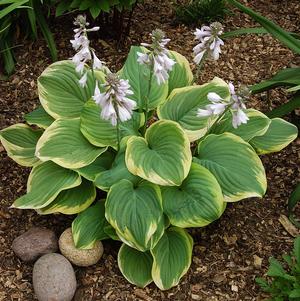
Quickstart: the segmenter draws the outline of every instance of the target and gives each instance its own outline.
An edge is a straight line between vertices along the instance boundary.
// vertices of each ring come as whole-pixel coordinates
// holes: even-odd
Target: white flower
[[[101,69],[103,67],[103,63],[101,61],[96,55],[94,51],[92,51],[93,55],[93,69],[98,70],[96,69]]]
[[[249,119],[244,110],[246,110],[246,107],[243,101],[245,99],[249,96],[249,90],[245,87],[241,86],[237,93],[235,91],[234,85],[230,82],[228,85],[230,93],[230,101],[228,102],[224,100],[221,96],[214,92],[208,92],[207,99],[212,103],[205,106],[205,109],[198,109],[197,114],[198,117],[209,117],[213,115],[219,115],[224,114],[225,110],[230,109],[232,116],[232,125],[235,129],[242,124],[246,124]]]
[[[213,92],[209,92],[207,96],[208,100],[214,103],[217,102],[219,102],[224,99],[220,97],[217,93]]]
[[[246,124],[249,119],[245,112],[243,110],[239,109],[238,110],[232,113],[232,124],[234,128],[236,128],[242,124]]]
[[[208,117],[212,115],[212,111],[209,109],[206,110],[202,109],[198,109],[197,114],[198,117]]]
[[[87,72],[85,72],[85,74],[80,78],[79,83],[82,88],[84,88],[86,86],[87,78]]]
[[[133,110],[136,106],[136,102],[128,98],[127,99],[127,95],[132,95],[133,93],[127,80],[120,79],[117,74],[110,73],[106,77],[106,84],[102,85],[105,87],[106,91],[102,93],[99,88],[98,83],[96,83],[95,90],[93,98],[96,104],[98,104],[101,108],[101,118],[105,120],[110,120],[113,126],[116,126],[118,117],[122,123],[123,122],[129,120],[133,114]]]
[[[222,39],[218,37],[223,33],[223,29],[222,25],[218,22],[214,22],[209,26],[202,26],[201,29],[196,28],[196,31],[194,32],[195,38],[201,42],[193,48],[194,54],[194,62],[198,65],[206,54],[213,59],[218,61],[221,50],[221,46],[225,44]]]
[[[149,55],[147,53],[143,53],[137,52],[138,57],[137,62],[142,65],[143,64],[149,64],[150,62]]]
[[[215,104],[208,105],[207,108],[211,111],[213,115],[219,115],[223,113],[228,105],[227,103],[213,103]]]
[[[148,53],[143,53],[137,52],[138,58],[137,60],[139,64],[149,65],[153,68],[153,72],[156,78],[159,85],[167,81],[169,77],[168,72],[172,70],[174,65],[176,62],[168,56],[168,51],[165,47],[170,40],[165,38],[165,34],[160,30],[154,30],[151,34],[152,42],[151,44],[143,43],[140,45],[150,48],[152,50]]]
[[[75,69],[77,73],[78,73],[82,74],[84,69],[85,63],[86,62],[79,62],[76,67]]]
[[[76,67],[75,69],[77,73],[82,74],[84,71],[85,64],[86,64],[93,59],[93,64],[92,69],[101,69],[103,66],[103,64],[96,55],[94,51],[90,47],[90,42],[87,36],[87,32],[96,31],[100,30],[97,26],[89,29],[85,28],[90,24],[86,20],[86,16],[78,15],[74,22],[75,25],[79,26],[79,28],[74,29],[75,34],[74,39],[70,41],[73,47],[77,53],[73,56],[72,60]],[[79,82],[81,87],[85,87],[87,78],[87,76],[83,75]]]

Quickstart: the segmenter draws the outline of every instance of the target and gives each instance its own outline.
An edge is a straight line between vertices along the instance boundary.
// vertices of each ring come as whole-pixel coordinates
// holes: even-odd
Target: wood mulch
[[[140,289],[128,283],[122,276],[117,266],[117,255],[119,243],[111,241],[104,241],[105,252],[102,259],[97,265],[87,268],[75,268],[79,288],[73,300],[79,301],[100,300],[206,300],[210,301],[235,300],[264,300],[265,296],[255,284],[255,277],[264,275],[267,269],[269,256],[278,257],[291,249],[293,238],[279,222],[279,216],[287,214],[287,199],[300,178],[299,174],[300,158],[299,138],[283,151],[262,157],[268,180],[268,190],[264,199],[248,199],[237,203],[229,204],[223,216],[217,221],[205,228],[190,230],[195,242],[192,266],[178,286],[170,290],[161,292],[152,284],[145,289]],[[8,208],[15,199],[25,193],[29,169],[21,167],[8,158],[2,146],[0,145],[0,268],[0,300],[35,300],[31,282],[32,264],[21,263],[11,250],[12,240],[32,226],[45,226],[55,230],[58,235],[71,224],[72,218],[60,215],[40,216],[33,211]],[[300,64],[299,59],[290,51],[268,35],[250,35],[226,40],[220,60],[207,63],[198,83],[204,83],[216,76],[235,83],[253,84],[269,77],[281,68]],[[155,28],[162,28],[172,40],[169,47],[187,56],[192,63],[193,33],[194,28],[176,24],[170,1],[165,0],[159,1],[147,0],[144,5],[139,4],[134,14],[131,33],[125,42],[125,46],[121,48],[112,39],[95,37],[92,43],[98,54],[114,70],[118,70],[124,61],[130,45],[136,45],[149,39],[148,33]],[[23,122],[23,115],[38,105],[36,80],[47,65],[51,63],[46,45],[42,39],[36,42],[21,41],[22,47],[16,49],[17,62],[16,73],[7,80],[0,82],[0,129],[18,122]],[[296,0],[279,1],[275,0],[249,0],[243,2],[270,18],[289,31],[299,32],[300,24],[300,2]],[[51,24],[58,46],[60,59],[66,59],[74,55],[69,42],[72,37],[72,17],[59,17]],[[258,26],[249,17],[235,10],[234,15],[228,16],[224,22],[226,31],[241,27]],[[265,111],[269,108],[264,95],[259,95],[252,98],[248,106]],[[283,89],[277,89],[271,92],[272,107],[287,101],[287,96]]]

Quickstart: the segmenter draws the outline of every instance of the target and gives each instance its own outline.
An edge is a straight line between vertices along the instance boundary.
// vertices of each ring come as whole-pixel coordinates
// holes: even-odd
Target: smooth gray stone
[[[43,256],[34,264],[33,273],[33,285],[35,293],[39,301],[71,301],[75,293],[77,284],[76,281],[75,273],[71,264],[65,257],[61,255],[56,253],[48,254]]]
[[[21,260],[26,261],[34,261],[44,254],[53,253],[58,250],[58,239],[53,231],[42,227],[33,227],[18,237],[14,239],[12,244],[12,248],[14,252]]]

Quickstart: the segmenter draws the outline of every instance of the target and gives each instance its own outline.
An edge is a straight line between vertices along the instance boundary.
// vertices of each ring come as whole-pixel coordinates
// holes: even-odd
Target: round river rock
[[[22,260],[27,262],[30,261],[34,261],[44,254],[53,253],[57,251],[58,247],[57,238],[54,232],[48,229],[41,227],[33,227],[18,237],[14,239],[12,244],[12,248],[15,254]]]
[[[85,267],[96,264],[102,256],[103,252],[103,246],[101,241],[96,242],[95,246],[91,249],[77,249],[75,246],[72,234],[72,229],[68,227],[61,235],[59,239],[59,247],[62,254],[67,258],[75,265]]]
[[[33,285],[35,293],[39,301],[71,301],[75,293],[76,289],[76,279],[75,274],[73,268],[71,264],[65,257],[61,255],[56,253],[48,254],[43,256],[34,264],[33,273]]]

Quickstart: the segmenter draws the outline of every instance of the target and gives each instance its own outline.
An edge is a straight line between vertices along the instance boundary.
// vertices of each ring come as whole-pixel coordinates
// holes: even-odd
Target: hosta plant
[[[73,59],[54,63],[47,68],[38,79],[38,90],[41,106],[25,116],[26,123],[16,124],[1,131],[1,141],[9,156],[19,164],[32,167],[27,186],[27,193],[16,200],[11,207],[23,209],[34,209],[40,214],[60,213],[65,214],[78,214],[72,225],[73,238],[77,248],[90,249],[97,240],[111,239],[122,241],[118,256],[119,268],[126,279],[137,286],[144,287],[153,281],[160,289],[165,290],[177,285],[191,264],[193,241],[187,229],[193,227],[203,227],[220,218],[228,202],[236,202],[246,198],[264,196],[267,186],[265,171],[258,155],[279,151],[297,137],[297,128],[283,119],[271,119],[257,110],[247,109],[242,101],[245,89],[235,91],[233,86],[218,78],[202,85],[196,85],[187,59],[175,51],[169,51],[166,47],[168,41],[160,30],[152,33],[152,43],[132,47],[124,65],[118,73],[114,74],[98,59],[88,43],[85,19],[81,19],[72,44],[78,52]],[[195,33],[201,43],[195,49],[196,61],[200,62],[202,57],[218,59],[222,42],[216,35],[221,29],[205,27]],[[92,61],[92,68],[87,64]]]

